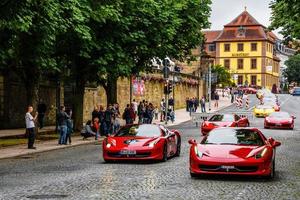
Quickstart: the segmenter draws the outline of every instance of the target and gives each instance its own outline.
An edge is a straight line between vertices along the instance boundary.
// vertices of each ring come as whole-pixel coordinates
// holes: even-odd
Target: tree
[[[217,83],[215,84],[222,84],[224,86],[230,86],[232,85],[231,76],[228,70],[224,67],[220,65],[216,65],[212,67],[212,73],[216,73],[217,75]]]
[[[105,1],[100,3],[100,7],[113,8],[117,12],[113,12],[116,18],[110,18],[101,26],[93,25],[97,39],[97,43],[99,47],[96,52],[100,56],[94,61],[104,67],[100,69],[101,78],[99,82],[104,86],[108,98],[108,103],[113,103],[117,101],[116,87],[117,79],[123,76],[127,77],[145,70],[149,70],[150,60],[154,57],[163,58],[167,56],[181,61],[187,58],[192,59],[191,50],[200,45],[203,41],[203,37],[201,30],[209,26],[208,18],[210,13],[210,0],[200,1],[202,0],[178,0],[174,1],[162,0],[151,1],[147,0],[129,0],[125,2],[119,1],[109,2]]]
[[[281,28],[283,30],[279,32],[284,36],[285,40],[300,39],[300,14],[299,16],[300,10],[300,1],[298,0],[273,0],[270,4],[270,8],[272,9],[271,18],[271,22],[270,29],[274,29]]]
[[[2,67],[9,71],[14,71],[20,77],[24,84],[26,90],[27,100],[27,104],[37,105],[39,88],[42,74],[49,72],[58,70],[55,59],[53,59],[53,55],[55,48],[56,35],[64,26],[61,22],[61,18],[59,10],[60,5],[58,0],[50,0],[46,1],[38,0],[34,1],[24,0],[19,1],[8,1],[0,7],[0,62]]]
[[[285,60],[285,64],[287,67],[284,71],[283,75],[286,77],[289,83],[295,82],[299,84],[300,82],[300,78],[299,74],[300,68],[300,54],[296,54],[298,55],[291,56],[286,62]]]

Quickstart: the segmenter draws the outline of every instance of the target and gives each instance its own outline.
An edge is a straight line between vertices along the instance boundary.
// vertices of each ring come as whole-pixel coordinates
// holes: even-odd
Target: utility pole
[[[212,78],[211,75],[212,77],[211,70],[211,63],[209,63],[208,72],[208,93],[209,107],[209,111],[211,111],[211,84],[212,80],[210,79]]]
[[[165,94],[165,124],[167,124],[167,119],[168,105],[169,93],[168,89],[169,83],[169,75],[170,71],[168,67],[169,66],[169,62],[168,59],[165,58],[163,62],[163,76],[165,80],[165,85],[167,89],[165,92],[164,90]]]
[[[165,95],[165,123],[167,126],[168,120],[167,119],[168,107],[168,103],[169,95],[168,90]],[[166,81],[167,88],[168,88],[169,82],[168,78]]]

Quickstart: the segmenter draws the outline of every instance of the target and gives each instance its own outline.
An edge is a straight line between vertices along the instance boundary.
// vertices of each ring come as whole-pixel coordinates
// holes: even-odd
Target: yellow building
[[[205,51],[213,58],[214,64],[218,64],[223,66],[229,70],[236,85],[252,85],[264,87],[271,89],[273,84],[279,85],[279,63],[280,59],[276,57],[274,48],[276,36],[272,32],[268,32],[264,26],[258,23],[246,10],[232,21],[224,26],[223,30],[213,31],[205,31],[204,33],[206,38]]]

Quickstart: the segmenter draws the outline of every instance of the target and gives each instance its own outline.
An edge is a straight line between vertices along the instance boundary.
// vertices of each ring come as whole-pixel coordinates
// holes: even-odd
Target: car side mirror
[[[296,119],[296,117],[294,116],[291,117],[294,119]]]
[[[192,145],[197,143],[195,139],[192,139],[188,140],[188,143]]]
[[[277,141],[274,141],[272,145],[273,147],[277,147],[281,145],[281,142]]]

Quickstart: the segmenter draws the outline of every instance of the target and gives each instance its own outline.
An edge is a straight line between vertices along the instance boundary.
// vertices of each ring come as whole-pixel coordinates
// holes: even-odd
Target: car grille
[[[288,124],[285,124],[277,125],[274,123],[268,123],[269,126],[276,127],[288,128],[292,125]]]
[[[140,158],[149,157],[151,154],[151,152],[138,152],[134,155],[124,155],[117,152],[115,153],[109,152],[106,154],[110,157],[123,158]]]
[[[221,172],[254,172],[258,170],[258,167],[256,166],[234,166],[234,168],[226,169],[221,167],[223,166],[219,165],[199,165],[199,169],[203,171]]]

